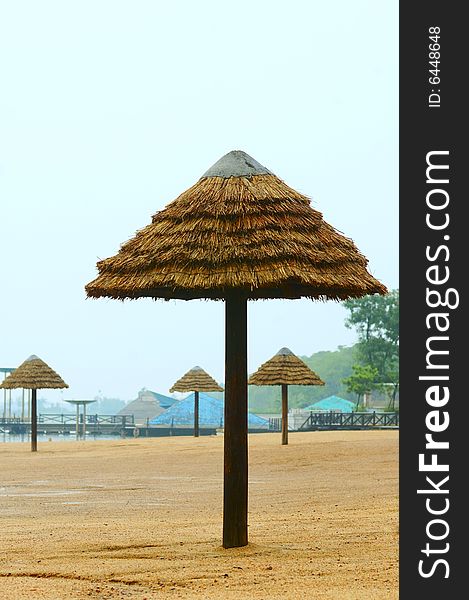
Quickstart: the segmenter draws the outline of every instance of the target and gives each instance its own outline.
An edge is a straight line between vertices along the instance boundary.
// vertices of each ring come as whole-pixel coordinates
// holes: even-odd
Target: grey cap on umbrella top
[[[283,347],[278,351],[276,355],[280,356],[284,356],[293,355],[293,352],[289,349],[285,347]]]
[[[249,177],[253,175],[261,175],[265,174],[272,175],[270,171],[245,152],[239,150],[235,150],[228,153],[221,158],[204,173],[202,178],[213,177],[229,178],[232,177]]]

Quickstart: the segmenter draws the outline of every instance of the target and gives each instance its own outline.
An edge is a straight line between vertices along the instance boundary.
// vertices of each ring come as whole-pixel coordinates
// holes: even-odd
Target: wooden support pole
[[[80,416],[79,409],[79,405],[77,402],[76,407],[76,440],[80,439],[79,438],[79,414]]]
[[[31,403],[31,451],[36,453],[37,449],[37,390],[32,388]]]
[[[22,396],[21,413],[21,418],[22,424],[24,421],[24,403],[25,395],[24,393],[25,391],[23,387],[22,392]]]
[[[195,437],[199,437],[199,392],[195,390],[194,395],[194,435]]]
[[[282,445],[288,445],[288,385],[282,383],[282,441]]]
[[[224,431],[224,488],[223,511],[223,547],[227,548],[245,546],[248,542],[247,522],[248,512],[248,444],[247,433],[248,429],[247,418],[247,298],[239,293],[232,293],[225,300],[226,323],[225,327],[225,396]]]

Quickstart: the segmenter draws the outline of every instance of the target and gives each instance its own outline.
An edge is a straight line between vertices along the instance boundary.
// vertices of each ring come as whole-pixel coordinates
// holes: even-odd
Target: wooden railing
[[[86,414],[86,424],[95,425],[134,425],[134,415],[112,415]],[[40,413],[38,419],[38,423],[75,424],[76,422],[76,414],[66,414]],[[83,415],[80,413],[79,423],[83,423]]]
[[[100,426],[105,425],[109,425],[129,426],[134,425],[134,415],[110,415],[86,414],[86,424]],[[40,413],[37,420],[38,424],[49,424],[72,425],[76,425],[76,414],[67,413],[63,414],[49,413]],[[19,417],[0,417],[0,425],[26,424],[30,424],[30,419],[22,419]],[[83,414],[79,414],[79,423],[83,425]]]
[[[347,413],[330,411],[328,412],[311,412],[305,422],[300,426],[299,430],[326,429],[343,429],[392,427],[395,428],[399,427],[399,413],[393,412],[386,413],[370,412],[357,412]]]
[[[395,412],[357,412],[347,413],[332,411],[323,411],[321,412],[311,412],[307,418],[298,429],[300,431],[323,429],[350,429],[373,428],[381,428],[386,427],[395,428],[399,428],[399,413]],[[279,417],[269,418],[269,430],[276,431],[280,431],[282,419]]]
[[[269,430],[276,431],[281,431],[282,418],[280,417],[272,417],[274,418],[269,418]]]

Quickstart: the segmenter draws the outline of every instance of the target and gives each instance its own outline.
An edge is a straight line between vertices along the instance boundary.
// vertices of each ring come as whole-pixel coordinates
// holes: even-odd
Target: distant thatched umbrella
[[[321,213],[311,208],[307,197],[297,192],[244,152],[233,151],[221,158],[195,184],[153,217],[152,222],[124,244],[115,256],[98,262],[99,276],[85,287],[89,297],[110,297],[123,300],[142,297],[191,299],[202,298],[225,300],[226,317],[225,368],[225,424],[224,437],[225,457],[223,546],[231,547],[247,545],[247,493],[248,489],[247,412],[247,300],[263,298],[301,298],[341,300],[376,293],[385,294],[387,289],[366,270],[367,260],[350,241],[323,220]]]
[[[31,451],[37,451],[37,389],[57,389],[69,387],[56,372],[52,369],[43,361],[35,355],[31,355],[0,384],[0,388],[19,388],[32,390],[31,399]]]
[[[199,392],[219,391],[223,391],[223,388],[207,373],[200,366],[196,366],[190,370],[170,388],[170,392],[178,391],[179,392],[194,392],[194,436],[199,437]]]
[[[324,383],[317,374],[313,371],[300,359],[287,348],[283,347],[270,359],[261,365],[257,371],[249,377],[248,384],[261,386],[270,385],[282,385],[282,445],[288,444],[288,385],[324,385]]]

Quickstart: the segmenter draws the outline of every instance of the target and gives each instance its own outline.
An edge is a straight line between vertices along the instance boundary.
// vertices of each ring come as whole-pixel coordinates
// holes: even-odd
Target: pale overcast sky
[[[92,398],[98,394],[131,400],[143,386],[167,395],[170,385],[190,368],[199,364],[220,382],[224,377],[224,304],[218,301],[86,300],[84,286],[96,276],[96,260],[114,255],[124,241],[150,222],[151,216],[191,185],[227,151],[242,149],[309,198],[329,223],[353,239],[369,260],[369,270],[389,288],[398,288],[398,0],[314,1],[238,0],[235,4],[209,0],[164,2],[156,0],[18,0],[0,3],[0,319],[0,367],[16,367],[31,354],[37,354],[61,375],[71,387],[63,392],[45,391],[39,395],[49,398]],[[300,356],[355,343],[355,333],[344,327],[345,310],[338,304],[300,300],[251,302],[249,306],[249,368],[251,372],[285,345]]]

